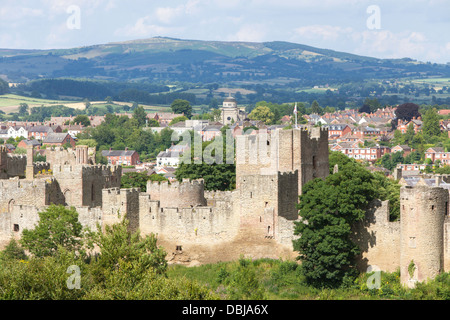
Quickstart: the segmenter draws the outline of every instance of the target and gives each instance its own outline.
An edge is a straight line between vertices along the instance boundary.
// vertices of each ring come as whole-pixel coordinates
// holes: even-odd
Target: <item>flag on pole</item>
[[[297,114],[298,110],[297,112],[297,103],[295,103],[294,114]]]

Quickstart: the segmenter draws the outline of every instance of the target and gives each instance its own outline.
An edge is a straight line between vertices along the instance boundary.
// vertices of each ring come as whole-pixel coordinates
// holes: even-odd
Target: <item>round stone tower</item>
[[[204,180],[200,179],[191,181],[185,179],[181,182],[175,181],[170,184],[166,181],[160,182],[147,181],[147,193],[150,194],[150,199],[159,201],[161,209],[169,207],[174,208],[185,208],[201,206],[206,206],[207,202],[204,195]]]
[[[423,179],[413,187],[409,186],[405,186],[401,188],[400,196],[401,202],[401,215],[400,219],[401,231],[400,265],[401,281],[402,284],[409,287],[414,287],[416,283],[426,281],[435,277],[444,270],[444,221],[445,217],[448,213],[448,205],[449,193],[446,189],[436,186],[428,186]]]

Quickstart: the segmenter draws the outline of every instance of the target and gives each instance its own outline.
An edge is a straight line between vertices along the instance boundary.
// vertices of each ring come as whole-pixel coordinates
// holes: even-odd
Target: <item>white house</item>
[[[28,131],[25,127],[21,126],[16,127],[12,126],[8,128],[7,135],[8,138],[14,138],[22,137],[26,139],[28,138]]]
[[[185,151],[189,150],[189,146],[185,145],[175,145],[170,148],[160,152],[157,156],[156,161],[156,167],[177,167],[180,163],[181,159],[180,158]]]

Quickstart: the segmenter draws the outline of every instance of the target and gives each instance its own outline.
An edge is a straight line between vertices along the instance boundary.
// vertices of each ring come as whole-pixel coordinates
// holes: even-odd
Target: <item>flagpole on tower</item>
[[[295,128],[297,128],[297,112],[298,114],[297,107],[297,103],[296,101],[294,110],[295,118]]]

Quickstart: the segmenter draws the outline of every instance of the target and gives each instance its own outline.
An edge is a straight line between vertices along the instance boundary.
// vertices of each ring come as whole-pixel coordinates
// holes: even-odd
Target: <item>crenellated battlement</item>
[[[156,182],[148,181],[147,186],[147,192],[152,200],[156,200],[160,202],[160,207],[185,207],[206,206],[207,202],[204,195],[204,179],[199,179],[190,181],[185,179],[181,182],[175,181],[177,182],[170,183],[166,181],[160,182]]]

